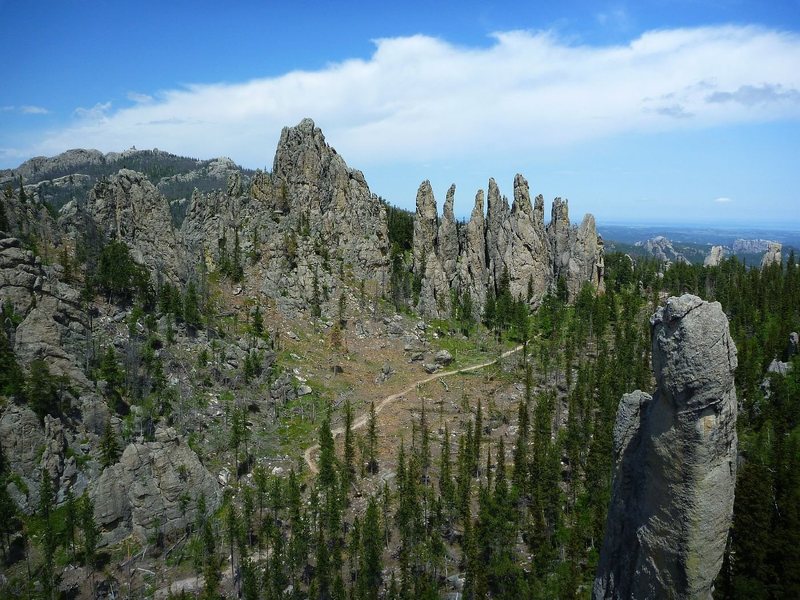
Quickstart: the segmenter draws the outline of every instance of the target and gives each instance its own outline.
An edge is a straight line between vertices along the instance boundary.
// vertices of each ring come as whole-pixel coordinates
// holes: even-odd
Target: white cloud
[[[131,101],[138,104],[145,104],[149,103],[153,101],[153,97],[147,94],[140,93],[136,92],[129,92],[126,97]]]
[[[725,204],[732,202],[732,199],[728,197],[718,197],[714,199],[714,203]]]
[[[35,115],[44,114],[48,114],[49,110],[43,107],[32,105],[24,105],[20,107],[20,111],[24,114],[37,114]]]
[[[270,163],[279,129],[310,115],[351,164],[369,166],[404,161],[419,163],[438,159],[536,152],[617,134],[650,132],[800,118],[800,35],[753,27],[724,26],[647,32],[625,46],[573,46],[550,32],[515,31],[496,33],[490,47],[463,47],[423,35],[375,40],[376,50],[369,59],[351,59],[314,71],[294,71],[278,77],[255,79],[246,82],[186,86],[149,95],[131,95],[135,105],[112,109],[110,101],[75,111],[76,121],[65,128],[50,132],[29,154],[51,154],[77,146],[113,150],[130,147],[158,147],[196,156],[228,155],[248,166]]]
[[[14,112],[22,114],[34,115],[49,114],[49,110],[43,107],[32,105],[25,105],[19,106],[9,105],[0,106],[0,112]]]
[[[75,128],[76,133],[82,131],[86,131],[90,128],[94,127],[98,122],[107,122],[107,113],[111,110],[112,104],[110,101],[103,103],[98,102],[90,108],[79,107],[75,109],[74,116],[83,122]]]

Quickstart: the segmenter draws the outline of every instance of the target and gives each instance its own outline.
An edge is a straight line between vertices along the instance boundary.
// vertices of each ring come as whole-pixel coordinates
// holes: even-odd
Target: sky
[[[600,223],[741,224],[800,229],[800,0],[769,1],[729,0],[644,0],[637,2],[333,2],[255,2],[56,0],[0,0],[0,168],[15,167],[28,158],[80,147],[111,151],[150,147],[199,158],[228,156],[244,167],[270,169],[281,129],[310,116],[350,166],[362,170],[373,192],[402,207],[412,209],[420,181],[430,179],[441,209],[447,187],[456,183],[456,216],[469,216],[476,192],[494,176],[502,192],[511,198],[514,173],[522,173],[548,206],[554,197],[568,198],[573,220],[591,211]]]

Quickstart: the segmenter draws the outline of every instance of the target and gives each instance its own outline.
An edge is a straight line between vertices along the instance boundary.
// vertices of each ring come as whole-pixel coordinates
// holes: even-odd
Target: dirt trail
[[[386,405],[414,391],[416,387],[447,376],[478,370],[492,365],[509,356],[522,350],[524,346],[520,345],[501,354],[499,358],[478,364],[454,370],[436,373],[413,383],[399,392],[390,395],[382,399],[375,404],[375,412],[377,416]],[[319,444],[315,444],[304,451],[304,459],[311,473],[317,474],[318,470],[314,456],[319,448]],[[366,412],[354,420],[351,429],[356,430],[366,426],[370,414]],[[344,426],[332,429],[331,433],[334,439],[344,433]]]

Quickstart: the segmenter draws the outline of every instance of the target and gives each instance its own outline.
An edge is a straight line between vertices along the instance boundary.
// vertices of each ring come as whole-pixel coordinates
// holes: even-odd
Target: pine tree
[[[83,533],[84,557],[85,564],[93,568],[96,562],[96,551],[99,540],[99,530],[94,517],[94,504],[85,491],[80,500],[78,509],[81,528]]]
[[[43,531],[41,539],[42,547],[42,564],[41,569],[43,594],[44,598],[50,599],[54,598],[57,586],[54,561],[57,544],[55,524],[52,518],[52,512],[55,507],[55,491],[49,474],[43,467],[41,474],[40,494],[38,512],[43,524]]]
[[[25,390],[25,380],[24,375],[17,361],[5,329],[5,321],[9,318],[4,310],[1,316],[4,322],[0,324],[0,395],[22,398]]]
[[[10,225],[7,216],[5,208],[5,201],[0,199],[0,231],[7,233],[11,232],[10,231]]]
[[[352,428],[353,416],[352,408],[348,397],[345,401],[344,413],[345,421],[344,444],[344,463],[342,471],[342,495],[345,500],[349,493],[350,484],[355,473],[355,451]]]
[[[10,544],[10,536],[14,531],[16,515],[16,506],[9,494],[7,488],[7,477],[0,464],[0,548],[2,548],[3,557],[4,561],[8,559],[8,551]]]
[[[324,493],[329,494],[334,493],[336,481],[336,462],[333,437],[331,433],[329,417],[327,415],[320,427],[319,432],[320,457],[319,460],[319,473],[317,477],[317,482],[320,488]]]
[[[37,359],[31,362],[26,395],[33,410],[43,422],[45,415],[57,416],[60,412],[59,401],[54,379],[50,373],[46,363],[41,359]]]
[[[483,430],[482,419],[482,407],[481,400],[479,397],[477,406],[474,424],[473,442],[473,446],[471,450],[471,455],[473,471],[476,478],[479,474],[480,450]]]
[[[100,442],[101,460],[101,464],[104,468],[116,463],[120,455],[120,451],[114,431],[109,420],[108,419],[105,426],[103,436]]]
[[[240,528],[239,516],[231,496],[227,495],[224,502],[225,528],[225,537],[229,547],[230,557],[231,580],[236,582],[235,575],[235,566],[236,562],[235,557],[234,548],[238,541],[241,533]]]
[[[379,590],[381,586],[382,568],[382,549],[377,502],[374,496],[369,499],[363,527],[363,550],[361,554],[361,561],[359,583],[359,600],[377,600],[379,596]]]
[[[445,422],[444,433],[441,446],[439,466],[439,489],[441,497],[444,503],[445,510],[447,514],[451,514],[455,507],[455,492],[452,477],[452,469],[450,451],[450,440],[449,429]]]
[[[263,318],[261,310],[259,305],[256,305],[252,315],[252,329],[253,335],[259,337],[263,334],[264,328]]]
[[[324,537],[322,528],[320,528],[318,534],[316,546],[316,563],[314,575],[314,580],[309,595],[311,599],[328,600],[331,598],[331,569],[329,559],[328,544]]]
[[[183,304],[183,317],[187,327],[191,330],[199,329],[202,325],[202,320],[197,292],[195,284],[192,280],[188,285]]]
[[[368,423],[367,452],[367,469],[370,474],[374,474],[378,472],[379,468],[377,457],[377,422],[374,402],[371,402]]]
[[[528,406],[528,400],[531,383],[531,370],[529,364],[526,369],[526,398],[521,399],[518,406],[518,426],[517,437],[514,452],[513,485],[519,495],[524,495],[527,491],[528,487],[527,483],[528,471],[528,431],[529,427]]]

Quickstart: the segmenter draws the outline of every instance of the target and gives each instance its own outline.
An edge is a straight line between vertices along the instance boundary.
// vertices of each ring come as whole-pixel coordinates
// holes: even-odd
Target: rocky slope
[[[16,504],[28,513],[36,506],[43,467],[54,481],[59,502],[88,490],[106,544],[132,534],[142,537],[159,522],[162,534],[179,531],[191,517],[201,491],[211,511],[219,502],[216,481],[191,448],[171,430],[156,429],[176,403],[194,416],[184,418],[182,435],[203,435],[221,415],[219,396],[246,368],[271,374],[277,351],[261,337],[225,336],[225,331],[198,332],[177,323],[174,314],[154,302],[169,283],[181,292],[192,282],[204,296],[204,309],[217,320],[232,317],[235,332],[240,311],[248,321],[252,305],[274,308],[286,317],[335,315],[341,298],[362,304],[385,293],[390,277],[390,248],[385,204],[371,192],[361,172],[350,168],[309,118],[282,131],[271,172],[244,172],[229,160],[197,161],[154,151],[129,151],[113,155],[77,149],[52,158],[35,158],[12,171],[2,172],[4,219],[0,236],[0,305],[8,306],[4,332],[22,370],[28,374],[40,361],[57,382],[58,411],[42,416],[12,400],[0,405],[3,453],[19,480],[9,485]],[[566,202],[555,200],[552,223],[545,225],[541,195],[531,202],[527,181],[519,174],[514,180],[514,200],[510,208],[493,179],[489,182],[487,215],[482,190],[477,194],[470,221],[462,228],[454,215],[455,187],[451,187],[440,219],[431,187],[426,181],[418,191],[411,268],[422,282],[417,309],[422,316],[450,317],[452,292],[470,294],[476,320],[506,271],[512,295],[536,302],[562,279],[570,296],[575,296],[585,280],[602,287],[603,247],[590,215],[577,228],[570,224]],[[149,320],[130,304],[98,296],[85,279],[104,248],[112,240],[126,244],[132,259],[147,270],[152,288]],[[289,373],[274,374],[264,398],[251,398],[250,409],[275,418],[279,410],[312,389]],[[185,409],[185,397],[199,394],[194,363],[206,355],[213,399]],[[97,377],[102,357],[109,353],[124,361],[125,381],[114,384]],[[100,446],[106,431],[125,441],[119,461],[104,468]],[[177,226],[170,193],[185,190],[187,185],[196,186]],[[120,398],[115,385],[140,398]],[[211,180],[216,188],[202,189]]]
[[[737,462],[736,403],[733,373],[737,365],[737,352],[729,333],[728,321],[718,303],[708,303],[695,296],[673,297],[651,317],[653,366],[658,386],[654,396],[638,391],[625,395],[620,402],[614,432],[615,471],[605,537],[593,591],[594,599],[641,598],[711,598],[714,579],[720,570],[732,515]]]

